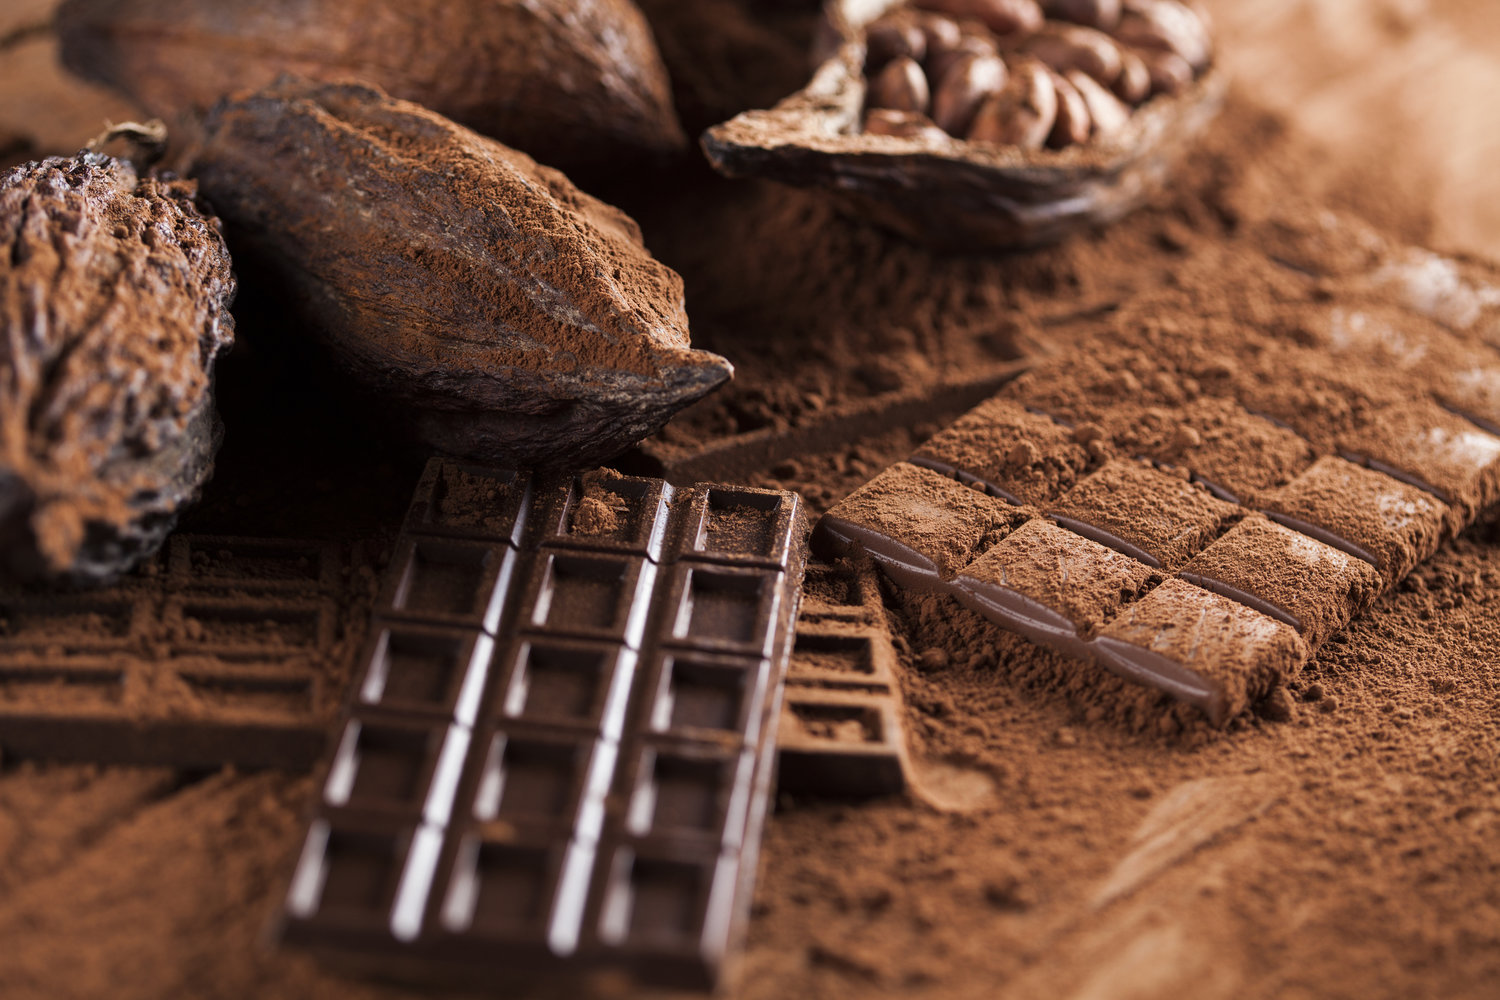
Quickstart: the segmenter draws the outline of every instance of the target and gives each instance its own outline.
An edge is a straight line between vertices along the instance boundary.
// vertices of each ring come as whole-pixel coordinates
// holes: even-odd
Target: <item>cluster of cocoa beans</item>
[[[1134,108],[1156,96],[1180,94],[1210,65],[1214,49],[1206,14],[1184,0],[920,0],[875,19],[867,28],[865,132],[903,137],[955,138],[1037,150],[1065,148],[1108,137],[1127,125]]]

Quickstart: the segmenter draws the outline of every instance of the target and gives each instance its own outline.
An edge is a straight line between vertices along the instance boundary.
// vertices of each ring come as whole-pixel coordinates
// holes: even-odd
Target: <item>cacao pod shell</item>
[[[67,0],[56,15],[63,61],[72,71],[120,90],[162,118],[204,110],[231,91],[267,87],[285,72],[319,80],[361,80],[428,107],[545,161],[569,168],[612,161],[622,155],[677,152],[687,145],[672,106],[669,80],[646,19],[630,0],[261,0],[239,3],[219,0]]]
[[[636,224],[622,212],[578,190],[563,174],[423,108],[362,85],[285,80],[264,91],[227,100],[209,114],[189,168],[224,219],[237,253],[278,282],[294,320],[323,339],[337,362],[426,443],[449,453],[513,465],[596,465],[661,427],[670,414],[730,378],[732,367],[718,355],[690,349],[681,278],[648,254]]]
[[[154,552],[210,475],[221,434],[212,402],[212,372],[216,357],[232,343],[234,324],[228,309],[237,287],[217,221],[196,208],[194,183],[167,177],[141,177],[129,162],[94,153],[23,164],[0,176],[0,258],[11,265],[0,269],[0,578],[84,584],[105,582]]]

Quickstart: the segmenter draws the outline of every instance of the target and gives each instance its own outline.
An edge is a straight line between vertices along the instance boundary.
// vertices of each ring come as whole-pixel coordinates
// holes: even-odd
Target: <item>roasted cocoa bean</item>
[[[870,107],[924,113],[929,109],[931,95],[927,78],[919,64],[908,57],[899,57],[888,64],[871,80],[868,103]]]
[[[872,76],[894,59],[904,57],[920,63],[926,58],[927,50],[926,34],[914,18],[908,16],[888,15],[871,24],[866,32],[866,72]]]
[[[1049,17],[1084,25],[1106,31],[1110,30],[1118,23],[1121,12],[1121,0],[1044,0],[1044,12]]]
[[[1034,32],[1041,27],[1045,19],[1037,0],[919,0],[917,6],[959,19],[973,19],[980,22],[997,35]]]
[[[1186,90],[1194,81],[1194,71],[1187,61],[1172,52],[1164,51],[1141,50],[1138,54],[1147,67],[1153,94],[1177,95]]]
[[[1055,149],[1060,149],[1087,142],[1092,132],[1092,122],[1086,102],[1069,80],[1054,70],[1049,76],[1057,94],[1057,113],[1055,122],[1047,140],[1047,147]]]
[[[983,104],[977,114],[969,135],[972,141],[999,143],[1034,150],[1044,146],[1055,124],[1058,101],[1048,68],[1033,58],[1021,57],[1009,63],[1009,79],[1001,92]]]
[[[920,16],[918,22],[924,34],[927,54],[927,59],[931,60],[936,54],[956,48],[965,34],[956,21],[942,15],[929,12]]]
[[[1129,104],[1140,104],[1152,94],[1152,80],[1150,70],[1142,58],[1132,50],[1121,48],[1121,71],[1113,86],[1114,93],[1122,100]]]
[[[378,398],[380,407],[424,442],[447,452],[513,465],[585,466],[598,463],[659,428],[673,412],[728,379],[732,367],[717,355],[690,349],[681,278],[649,255],[631,218],[575,188],[563,174],[423,108],[362,85],[289,81],[223,102],[207,117],[190,167],[231,228],[231,238],[283,289],[290,320],[323,340],[341,365]]]
[[[1130,109],[1089,75],[1076,69],[1064,75],[1082,97],[1088,109],[1089,116],[1093,124],[1093,136],[1107,138],[1125,127],[1130,117]]]
[[[1141,49],[1170,52],[1182,58],[1195,72],[1204,69],[1212,59],[1213,46],[1208,27],[1196,11],[1178,0],[1125,0],[1122,18],[1112,34],[1122,43]]]
[[[1007,77],[1005,65],[999,56],[991,55],[970,55],[956,63],[943,78],[933,97],[932,106],[932,118],[938,127],[953,136],[962,137],[967,134],[980,105],[1003,88]]]
[[[210,476],[221,434],[211,398],[215,358],[233,342],[234,322],[228,310],[237,287],[217,221],[197,207],[193,182],[141,174],[130,162],[92,152],[20,165],[0,176],[0,278],[0,578],[88,584],[105,582],[153,553]]]
[[[928,117],[919,113],[881,109],[871,109],[865,113],[864,130],[871,134],[891,136],[907,139],[945,140],[949,135],[940,128]]]
[[[930,82],[935,90],[939,88],[958,63],[968,58],[979,57],[998,57],[998,48],[993,37],[987,34],[963,34],[954,45],[931,52],[924,66]]]
[[[362,80],[419,103],[549,163],[569,167],[615,163],[621,156],[674,153],[687,145],[672,106],[669,79],[645,17],[630,0],[268,0],[226,3],[222,0],[66,0],[55,17],[64,61],[71,70],[120,90],[156,115],[167,116],[204,109],[229,92],[268,85],[285,71],[322,80]]]
[[[1026,50],[1062,75],[1076,69],[1086,73],[1107,87],[1114,84],[1122,70],[1121,48],[1106,34],[1091,28],[1068,24],[1051,24],[1027,40]]]

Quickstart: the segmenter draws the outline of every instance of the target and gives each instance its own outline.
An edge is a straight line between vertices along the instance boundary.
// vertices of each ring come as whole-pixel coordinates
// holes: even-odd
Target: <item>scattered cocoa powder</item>
[[[1220,733],[1154,693],[1062,659],[1020,655],[1022,643],[944,599],[906,604],[890,596],[917,775],[966,776],[993,790],[971,809],[943,810],[903,799],[853,805],[784,798],[768,827],[749,949],[734,997],[917,996],[1490,997],[1500,981],[1500,791],[1494,698],[1500,679],[1500,528],[1487,521],[1447,545],[1251,714]],[[724,352],[739,367],[736,384],[678,419],[666,433],[686,450],[754,426],[805,426],[827,407],[889,389],[930,383],[1044,343],[1089,368],[1078,341],[1152,323],[1210,332],[1219,344],[1277,322],[1280,289],[1309,281],[1286,268],[1288,285],[1245,277],[1271,256],[1309,271],[1339,306],[1342,280],[1370,273],[1390,241],[1423,239],[1432,203],[1392,194],[1417,161],[1451,160],[1446,142],[1407,142],[1400,176],[1350,173],[1370,152],[1358,143],[1331,159],[1257,103],[1315,70],[1291,67],[1297,53],[1357,52],[1388,65],[1392,33],[1367,28],[1395,7],[1320,3],[1212,6],[1236,24],[1223,58],[1251,46],[1276,72],[1252,73],[1174,193],[1110,230],[1023,258],[935,258],[836,218],[813,196],[674,172],[620,200],[641,221],[653,253],[685,274],[696,343]],[[226,995],[393,997],[415,994],[339,975],[260,945],[298,851],[314,779],[270,773],[208,775],[8,762],[0,775],[0,930],[8,944],[0,979],[6,997]],[[374,442],[317,380],[280,368],[264,346],[230,358],[221,373],[229,438],[196,523],[376,535],[398,523],[418,465]],[[801,488],[820,508],[840,498],[937,431],[935,424],[797,457],[754,478]],[[1399,36],[1434,41],[1488,13],[1486,4],[1437,3]],[[1299,194],[1339,177],[1341,203],[1378,211],[1382,228],[1363,228]],[[1237,466],[1246,490],[1277,484],[1284,457]],[[1472,194],[1437,220],[1452,233],[1487,217]],[[1195,447],[1170,427],[1142,424],[1141,448]],[[267,385],[282,391],[287,415],[260,405]],[[1304,113],[1333,130],[1325,103]],[[1145,360],[1168,336],[1133,348]],[[1309,30],[1286,30],[1293,7]],[[1420,115],[1440,138],[1442,114]]]

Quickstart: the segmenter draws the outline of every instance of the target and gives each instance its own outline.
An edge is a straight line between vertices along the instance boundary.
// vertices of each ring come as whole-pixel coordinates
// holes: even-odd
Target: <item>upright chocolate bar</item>
[[[1322,350],[1248,335],[1243,368],[1196,354],[1190,338],[1166,342],[1161,363],[1126,349],[1041,364],[843,501],[819,522],[814,543],[835,555],[862,548],[901,586],[946,592],[976,612],[1031,639],[1176,695],[1221,724],[1298,670],[1320,645],[1500,496],[1500,444],[1474,398],[1462,409],[1454,405],[1457,381],[1442,369],[1420,378],[1348,356],[1332,374]]]
[[[6,755],[113,764],[161,764],[179,767],[264,766],[307,769],[324,754],[352,654],[361,639],[344,631],[349,609],[369,600],[354,567],[359,560],[341,545],[314,541],[181,534],[151,563],[112,587],[85,593],[0,594],[0,748]]]
[[[872,562],[866,558],[809,566],[790,664],[779,738],[779,788],[786,792],[847,798],[900,793],[906,787],[906,747],[902,722],[903,708],[896,676],[896,655]]]
[[[622,969],[653,983],[713,986],[745,924],[773,771],[776,731],[805,558],[805,521],[796,494],[708,485],[678,490],[661,481],[598,472],[555,480],[434,460],[424,474],[391,566],[338,742],[285,904],[284,939],[380,970],[462,981]]]

